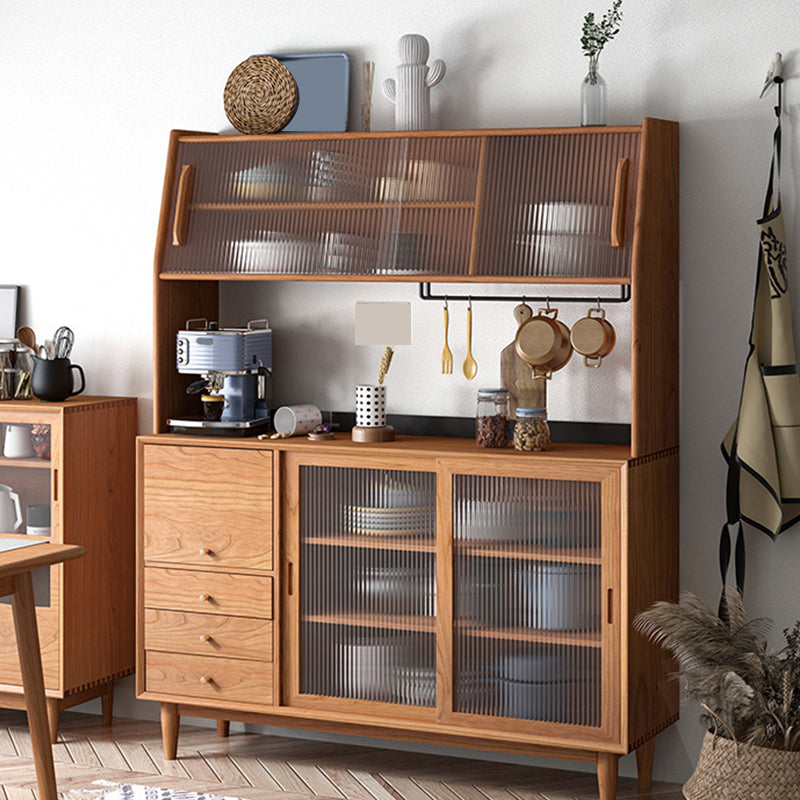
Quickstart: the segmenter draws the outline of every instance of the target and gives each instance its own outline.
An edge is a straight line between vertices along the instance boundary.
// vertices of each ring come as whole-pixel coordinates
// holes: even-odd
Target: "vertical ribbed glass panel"
[[[174,221],[182,166],[193,166],[193,187],[188,203],[188,225],[185,243],[177,247],[168,236],[163,263],[164,273],[208,273],[314,275],[402,274],[413,273],[455,274],[467,272],[474,216],[479,142],[478,138],[448,137],[415,139],[393,138],[296,140],[277,137],[264,141],[183,141],[178,148],[169,231]]]
[[[640,133],[615,133],[492,137],[488,140],[486,174],[491,176],[484,188],[480,225],[481,234],[476,263],[476,273],[526,277],[629,277],[635,210],[635,189],[639,157]],[[615,203],[615,185],[619,159],[629,159],[627,191],[616,198],[617,209],[625,218],[623,246],[614,248],[611,242]]]
[[[301,605],[300,612],[301,664],[300,688],[302,693],[428,707],[435,706],[435,474],[427,473],[353,468],[301,466],[301,552]]]
[[[594,483],[486,476],[458,475],[454,477],[454,709],[461,712],[590,726],[600,725],[600,620],[601,614],[600,547],[601,521],[600,484]]]

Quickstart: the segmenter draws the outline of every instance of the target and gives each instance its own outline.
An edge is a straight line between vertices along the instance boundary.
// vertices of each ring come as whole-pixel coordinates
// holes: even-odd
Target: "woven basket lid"
[[[294,78],[286,66],[278,60],[269,56],[254,56],[245,60],[235,68],[229,77],[224,90],[224,104],[226,115],[235,129],[246,134],[265,134],[279,131],[288,124],[295,112],[298,104],[298,89]]]

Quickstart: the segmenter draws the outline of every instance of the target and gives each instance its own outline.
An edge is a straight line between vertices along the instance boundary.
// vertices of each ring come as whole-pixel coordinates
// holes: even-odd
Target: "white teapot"
[[[12,488],[6,485],[0,485],[0,532],[7,533],[16,531],[22,524],[22,516],[19,495],[14,492]]]

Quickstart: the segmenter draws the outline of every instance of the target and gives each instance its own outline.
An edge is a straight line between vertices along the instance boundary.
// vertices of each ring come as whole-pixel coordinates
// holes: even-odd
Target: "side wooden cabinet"
[[[10,499],[8,509],[20,504],[18,518],[5,520],[0,537],[31,536],[58,543],[82,545],[88,551],[83,559],[33,573],[51,739],[57,740],[59,710],[101,696],[104,724],[111,724],[114,680],[134,672],[135,571],[134,566],[136,400],[132,398],[82,397],[57,404],[33,400],[0,403],[0,429],[4,441],[0,449],[0,483]],[[25,708],[10,605],[0,602],[0,707]]]

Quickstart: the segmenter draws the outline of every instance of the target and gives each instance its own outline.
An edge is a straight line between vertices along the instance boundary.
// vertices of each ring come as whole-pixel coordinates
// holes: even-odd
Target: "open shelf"
[[[0,467],[15,467],[41,469],[45,469],[49,470],[51,466],[51,459],[27,458],[12,458],[0,457]]]
[[[481,628],[475,628],[465,623],[457,623],[456,627],[462,635],[474,638],[490,639],[545,644],[600,648],[602,643],[600,633],[586,632],[546,630],[530,628],[507,628],[503,629]]]
[[[461,557],[465,555],[486,558],[508,559],[547,562],[600,565],[602,560],[599,550],[591,550],[573,549],[552,547],[548,548],[528,547],[520,545],[509,544],[485,546],[474,546],[466,545],[461,542],[458,547],[457,552]]]
[[[434,634],[436,630],[436,623],[434,617],[413,616],[354,614],[341,613],[343,614],[307,614],[302,616],[302,623],[319,624],[388,630],[400,630]]]
[[[360,535],[346,535],[318,537],[304,537],[304,544],[328,547],[341,547],[352,548],[435,553],[436,547],[434,541],[409,538],[404,539],[397,536],[386,536]],[[419,535],[412,532],[403,532],[403,536],[414,537]]]
[[[263,202],[241,203],[198,203],[191,206],[190,210],[213,211],[306,211],[329,210],[353,211],[358,210],[373,210],[381,212],[389,211],[395,208],[443,210],[450,209],[468,209],[475,208],[475,201],[412,201],[385,202],[379,201],[351,202]]]

